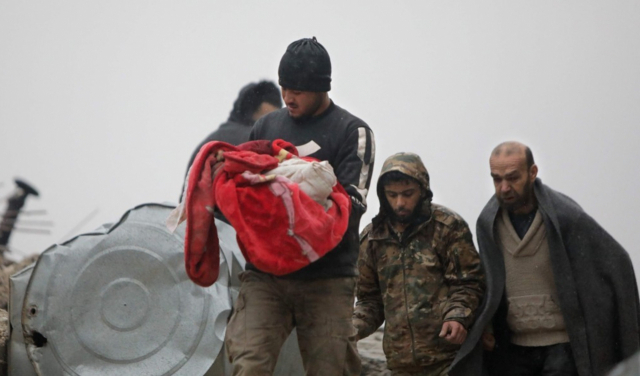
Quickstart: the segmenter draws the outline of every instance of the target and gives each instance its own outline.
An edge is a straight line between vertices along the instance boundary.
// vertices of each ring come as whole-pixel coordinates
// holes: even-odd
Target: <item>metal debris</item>
[[[164,220],[172,207],[166,205],[148,204],[132,209],[116,224],[51,247],[42,254],[32,273],[22,307],[22,326],[28,356],[37,375],[201,375],[206,372],[221,349],[226,319],[231,308],[231,299],[228,292],[228,274],[222,272],[220,281],[206,290],[190,282],[184,270],[183,249],[184,226],[171,235],[164,227]]]

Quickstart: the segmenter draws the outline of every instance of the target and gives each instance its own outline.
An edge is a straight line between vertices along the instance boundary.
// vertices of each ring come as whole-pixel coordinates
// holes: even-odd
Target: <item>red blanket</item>
[[[236,230],[238,243],[246,260],[262,271],[279,276],[294,272],[323,256],[340,242],[347,228],[351,204],[350,198],[339,183],[334,186],[329,199],[334,202],[327,211],[299,189],[298,185],[281,176],[266,176],[261,173],[275,168],[281,160],[297,157],[297,151],[293,145],[282,140],[270,141],[254,141],[242,144],[236,147],[226,143],[214,141],[203,146],[196,157],[189,173],[186,200],[187,224],[185,242],[185,261],[187,273],[194,282],[202,286],[210,286],[217,280],[219,269],[219,244],[213,215],[214,207],[218,208]]]

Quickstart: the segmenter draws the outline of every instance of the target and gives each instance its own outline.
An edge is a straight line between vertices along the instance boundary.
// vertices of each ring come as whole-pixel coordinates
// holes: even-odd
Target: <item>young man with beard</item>
[[[301,39],[290,44],[281,60],[278,75],[286,108],[271,113],[258,120],[250,135],[250,140],[268,140],[283,139],[295,145],[300,155],[313,157],[330,163],[339,182],[351,197],[352,207],[348,228],[339,245],[324,256],[299,271],[280,277],[259,271],[249,263],[241,276],[241,290],[226,332],[225,343],[232,363],[234,375],[272,375],[281,346],[295,326],[306,375],[360,375],[360,361],[355,342],[355,330],[351,324],[353,309],[356,270],[355,266],[358,255],[358,233],[360,217],[366,209],[365,201],[374,161],[374,141],[373,134],[367,124],[332,102],[328,95],[331,85],[331,63],[327,51],[315,38]]]
[[[479,338],[487,325],[493,322],[493,335],[484,334],[495,347],[486,355],[490,375],[578,375],[582,376],[603,375],[617,363],[630,356],[640,348],[640,316],[637,286],[633,268],[627,252],[570,198],[544,185],[537,177],[538,169],[529,148],[517,142],[505,142],[494,148],[489,161],[495,193],[480,215],[477,225],[478,242],[488,283],[486,300],[470,337]]]
[[[484,281],[479,259],[467,223],[457,214],[443,206],[432,203],[428,172],[419,157],[411,153],[398,153],[388,158],[384,163],[377,187],[380,204],[380,212],[362,233],[358,269],[357,302],[353,320],[360,339],[370,335],[385,321],[383,345],[388,367],[394,375],[447,375],[457,353],[474,321],[474,313],[483,295]]]

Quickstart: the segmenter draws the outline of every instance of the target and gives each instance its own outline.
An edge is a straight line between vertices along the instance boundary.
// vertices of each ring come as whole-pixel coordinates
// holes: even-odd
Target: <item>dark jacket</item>
[[[227,121],[221,124],[218,129],[208,135],[194,150],[189,161],[187,171],[193,162],[201,147],[207,143],[213,141],[222,141],[236,146],[245,142],[249,141],[250,132],[254,124],[252,117],[253,113],[245,113],[244,108],[243,101],[248,100],[244,89],[234,103],[233,108]]]
[[[546,186],[536,178],[534,189],[539,209],[543,217],[548,239],[552,266],[560,303],[577,369],[580,376],[602,376],[617,363],[634,354],[640,347],[640,306],[636,280],[632,264],[628,254],[611,236],[572,199]],[[495,195],[484,208],[477,222],[477,233],[480,252],[487,278],[487,293],[477,320],[477,325],[469,335],[469,340],[461,350],[459,357],[466,353],[474,354],[458,364],[461,369],[468,369],[468,375],[479,375],[482,356],[477,343],[484,327],[493,321],[498,346],[509,341],[504,305],[505,273],[503,256],[496,242],[494,223],[500,208]]]
[[[271,82],[264,81],[259,83],[251,83],[242,88],[234,103],[232,110],[226,122],[222,123],[217,130],[211,133],[203,140],[198,145],[193,151],[188,163],[185,175],[188,175],[189,170],[202,146],[212,141],[222,141],[236,146],[248,141],[251,130],[255,122],[253,118],[256,108],[264,101],[270,103],[269,99],[258,96],[265,95],[264,90],[272,89],[278,90]],[[216,217],[227,222],[225,218],[216,210]],[[184,183],[181,192],[180,201],[182,201],[185,187]]]
[[[328,161],[333,168],[338,181],[345,189],[352,200],[352,209],[347,230],[340,244],[316,262],[285,277],[301,279],[356,276],[356,263],[358,255],[360,217],[366,211],[366,197],[370,183],[374,161],[375,146],[373,133],[365,122],[333,103],[320,115],[302,120],[293,119],[286,108],[267,114],[257,121],[250,135],[250,140],[269,140],[282,139],[295,145],[302,156],[310,156],[319,160]],[[256,270],[251,265],[247,265],[248,269]]]

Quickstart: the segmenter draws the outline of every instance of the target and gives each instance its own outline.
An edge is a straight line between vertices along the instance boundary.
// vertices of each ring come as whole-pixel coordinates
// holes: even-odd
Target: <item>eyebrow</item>
[[[517,170],[516,170],[505,174],[505,177],[511,177],[509,176],[519,175],[519,171]]]
[[[418,188],[408,188],[410,189],[403,190],[398,192],[398,191],[389,190],[385,189],[385,193],[391,193],[402,194],[408,192],[414,191]]]
[[[491,177],[496,178],[505,178],[520,174],[518,170],[514,170],[503,175],[501,175],[494,173],[490,173]]]

